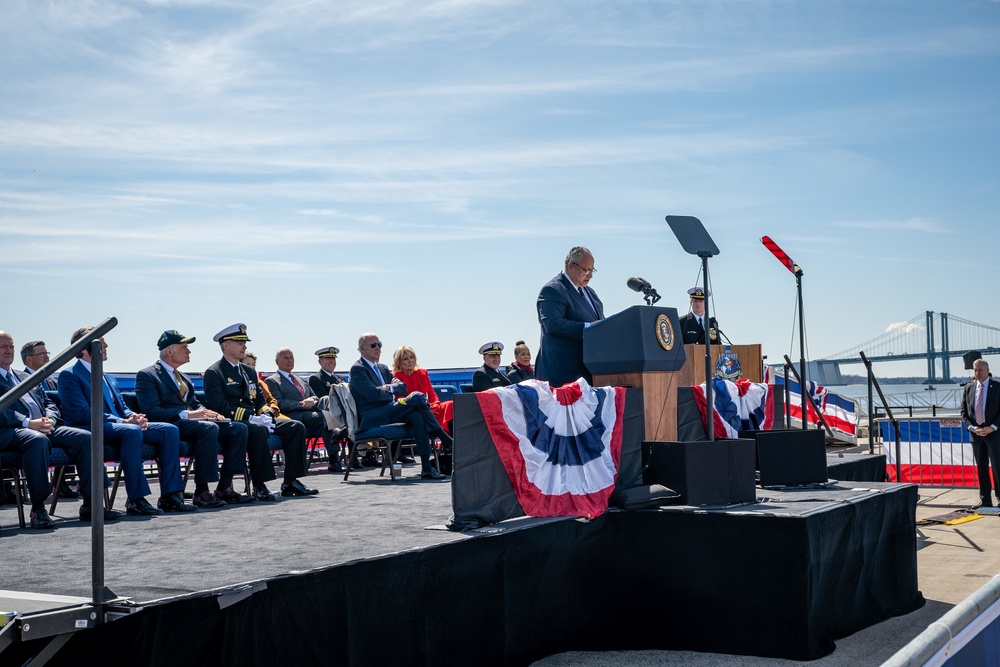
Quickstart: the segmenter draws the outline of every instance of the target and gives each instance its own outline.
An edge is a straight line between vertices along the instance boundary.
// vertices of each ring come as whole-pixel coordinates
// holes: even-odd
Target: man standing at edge
[[[594,258],[586,247],[578,246],[571,249],[566,257],[563,271],[543,286],[536,302],[539,323],[541,327],[541,340],[536,362],[536,377],[558,387],[582,377],[591,383],[593,378],[583,363],[583,332],[593,324],[604,319],[603,305],[596,293],[588,284],[596,272]]]
[[[980,502],[973,507],[992,507],[990,469],[992,463],[993,488],[1000,501],[1000,429],[1000,383],[989,376],[989,365],[984,359],[978,359],[973,363],[974,381],[966,385],[961,406],[961,414],[966,428],[970,431],[973,451],[978,471],[980,494]]]

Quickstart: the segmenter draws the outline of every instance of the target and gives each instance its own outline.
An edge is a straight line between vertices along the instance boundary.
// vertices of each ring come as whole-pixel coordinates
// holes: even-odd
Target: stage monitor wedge
[[[799,430],[755,431],[761,488],[768,488],[822,484],[828,481],[825,440],[824,431],[817,429],[803,431]]]

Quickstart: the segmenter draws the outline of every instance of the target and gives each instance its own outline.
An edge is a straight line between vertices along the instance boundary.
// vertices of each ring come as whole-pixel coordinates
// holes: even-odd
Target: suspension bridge
[[[840,366],[852,364],[863,364],[858,353],[863,351],[871,362],[911,361],[925,359],[927,364],[927,382],[949,381],[951,377],[951,360],[979,351],[983,356],[1000,354],[1000,328],[970,321],[947,313],[926,312],[906,322],[894,325],[884,333],[863,343],[811,363],[811,378],[823,384],[839,384]]]

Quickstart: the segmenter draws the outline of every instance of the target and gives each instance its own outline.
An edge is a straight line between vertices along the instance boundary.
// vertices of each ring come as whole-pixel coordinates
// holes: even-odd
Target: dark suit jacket
[[[306,412],[299,403],[306,397],[315,396],[309,384],[298,378],[303,390],[304,395],[299,393],[295,386],[280,373],[275,373],[264,380],[276,400],[282,413],[296,420],[297,415]]]
[[[981,424],[975,421],[975,397],[976,381],[971,382],[965,387],[961,410],[962,417],[966,428],[991,425],[998,429],[984,439],[972,433],[971,438],[974,441],[984,440],[988,442],[1000,442],[1000,382],[994,379],[989,379],[984,410],[985,422]]]
[[[203,376],[203,387],[205,394],[205,403],[208,408],[234,420],[246,422],[255,414],[273,413],[261,388],[256,371],[243,363],[235,367],[223,358],[207,368]]]
[[[188,389],[183,399],[173,375],[158,362],[139,371],[136,376],[136,397],[140,408],[149,421],[175,423],[181,422],[180,413],[185,410],[190,411],[203,408],[195,396],[194,385],[188,377],[181,372],[181,377]]]
[[[681,329],[683,342],[685,344],[705,344],[705,331],[703,327],[698,324],[696,316],[691,312],[679,318],[679,324]],[[715,317],[710,317],[708,319],[709,329],[715,329],[715,334],[711,340],[711,344],[719,344],[718,327]]]
[[[334,384],[338,384],[344,382],[343,378],[338,373],[328,374],[322,369],[309,377],[309,385],[315,395],[319,397],[328,396],[330,389]]]
[[[91,374],[84,366],[82,360],[78,360],[71,369],[62,371],[59,376],[58,391],[62,411],[67,424],[90,429],[90,410]],[[110,386],[111,399],[119,416],[125,420],[133,414],[126,404],[115,379],[110,375],[103,375]],[[103,406],[105,422],[116,422],[117,418],[112,412],[106,395]]]
[[[48,377],[42,382],[41,387],[45,390],[50,390],[54,391],[57,390],[57,376],[54,374]],[[19,378],[28,375],[34,372],[32,369],[25,367],[20,373]]]
[[[560,273],[542,287],[536,303],[539,323],[541,327],[541,340],[535,366],[536,378],[547,381],[554,386],[559,386],[582,377],[591,382],[592,377],[583,362],[583,334],[585,324],[604,318],[603,305],[594,290],[588,286],[586,290],[594,304],[596,312],[590,307],[573,284],[564,274]]]
[[[390,423],[389,410],[395,397],[407,393],[405,385],[393,377],[391,371],[383,364],[377,364],[383,377],[380,381],[375,375],[369,363],[363,359],[359,359],[350,367],[349,386],[357,408],[359,424],[358,430],[365,430]],[[394,392],[380,388],[380,385],[393,384],[402,387]]]
[[[24,420],[30,418],[29,406],[22,399],[0,414],[0,447],[8,446],[13,437],[15,428],[21,428]],[[51,418],[58,424],[62,423],[59,409],[55,404],[45,393],[42,389],[44,383],[27,392],[38,405],[44,416]],[[0,378],[0,396],[11,389],[14,385],[9,384],[5,378]],[[8,372],[13,373],[19,383],[24,381],[25,375],[11,368]]]
[[[495,370],[485,365],[475,371],[473,377],[473,392],[485,391],[491,388],[509,386],[511,383],[507,376],[498,369]]]

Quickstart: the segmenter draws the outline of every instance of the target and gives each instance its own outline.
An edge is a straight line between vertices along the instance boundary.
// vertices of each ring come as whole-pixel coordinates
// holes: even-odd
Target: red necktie
[[[301,385],[295,376],[290,374],[291,379],[293,384],[303,398],[305,397],[304,391]]]

